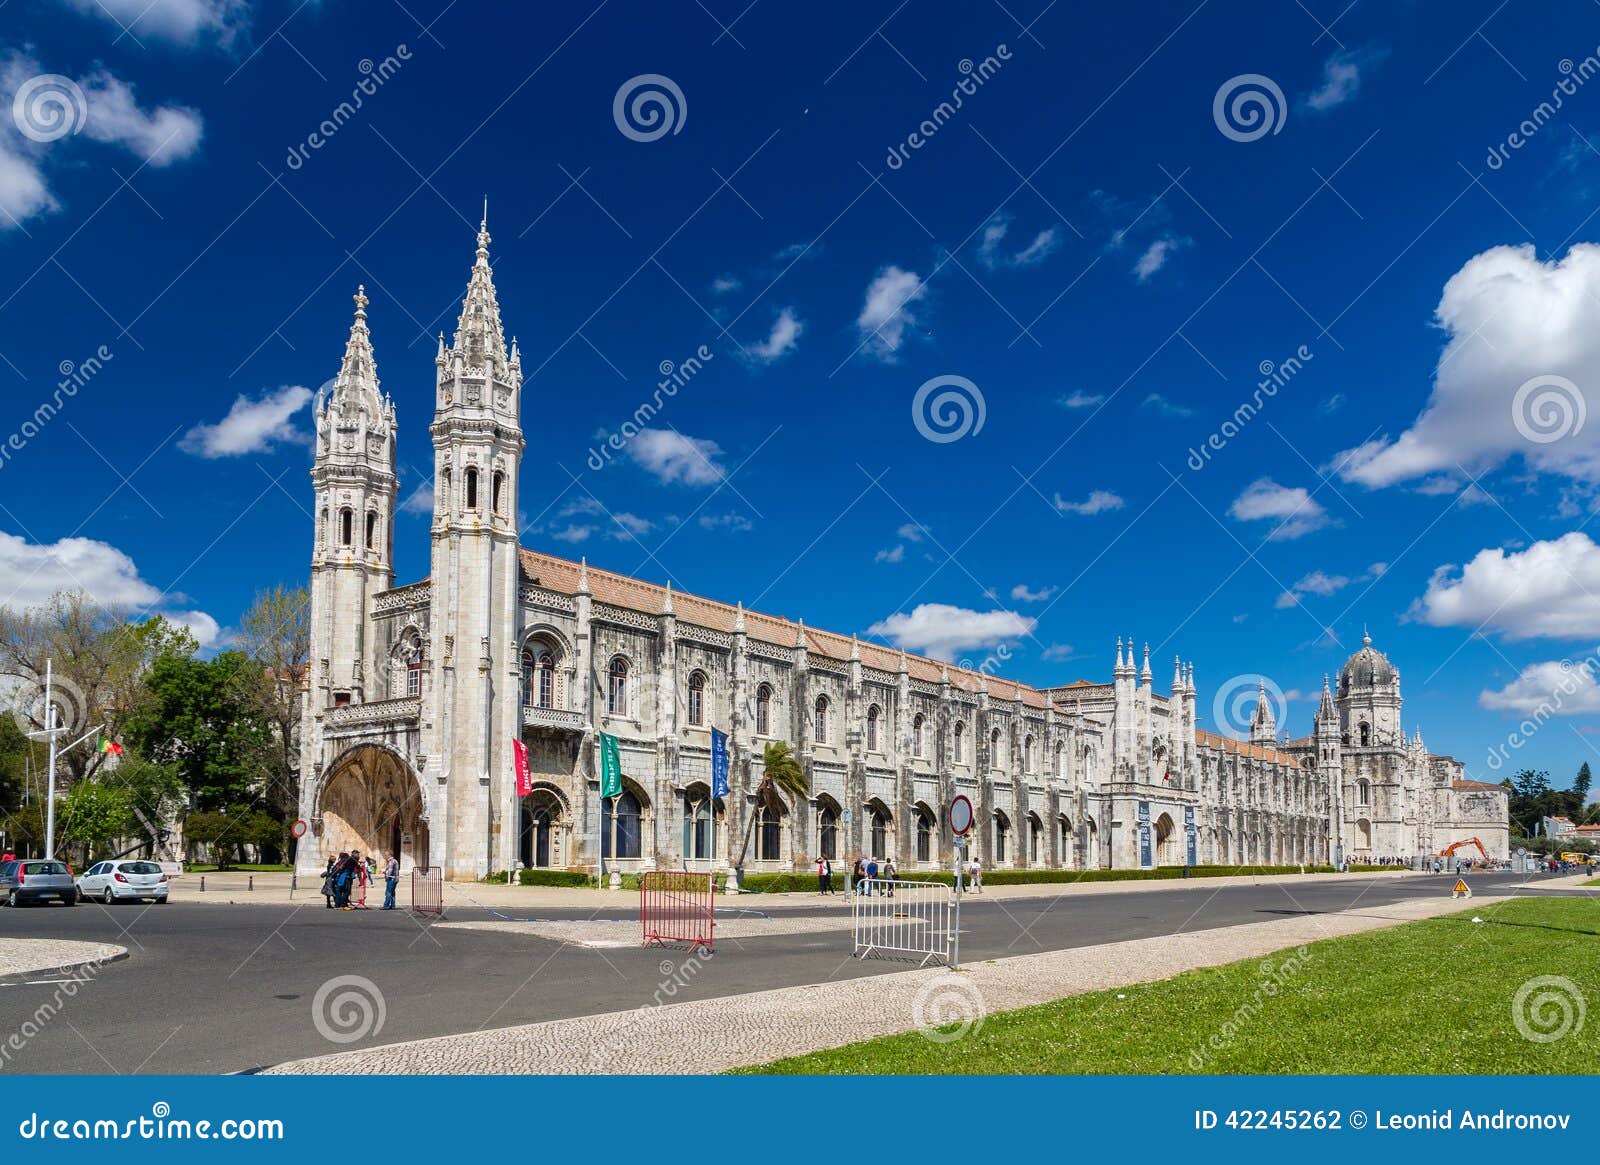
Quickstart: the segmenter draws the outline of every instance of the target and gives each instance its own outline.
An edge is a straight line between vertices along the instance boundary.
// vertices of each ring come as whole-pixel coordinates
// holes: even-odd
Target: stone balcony
[[[581,731],[583,727],[583,718],[580,712],[524,705],[523,711],[523,726],[563,729]]]
[[[327,710],[326,723],[335,730],[408,725],[414,725],[420,720],[421,700],[416,697],[402,698],[334,706]]]

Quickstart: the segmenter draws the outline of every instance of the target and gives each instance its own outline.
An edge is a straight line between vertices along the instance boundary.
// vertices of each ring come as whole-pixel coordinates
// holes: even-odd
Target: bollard
[[[253,892],[253,873],[247,876],[247,890]]]
[[[205,890],[205,876],[202,874],[200,878],[199,892],[203,893]]]

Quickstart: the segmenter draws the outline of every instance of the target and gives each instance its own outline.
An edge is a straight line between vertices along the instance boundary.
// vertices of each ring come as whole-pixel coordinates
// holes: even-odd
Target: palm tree
[[[809,781],[806,771],[788,743],[776,741],[765,744],[762,759],[764,774],[756,790],[756,803],[758,807],[776,791],[782,791],[797,800],[809,793]],[[736,868],[742,872],[757,813],[752,812],[749,817]]]

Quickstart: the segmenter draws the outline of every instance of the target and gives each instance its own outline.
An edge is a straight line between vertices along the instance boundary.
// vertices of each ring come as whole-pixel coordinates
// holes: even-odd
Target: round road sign
[[[948,811],[949,824],[954,834],[963,835],[969,832],[972,827],[974,819],[973,807],[969,799],[964,795],[958,795],[953,798]]]
[[[294,838],[298,839],[303,837],[307,830],[307,823],[302,819],[294,822],[291,828],[291,833]]]

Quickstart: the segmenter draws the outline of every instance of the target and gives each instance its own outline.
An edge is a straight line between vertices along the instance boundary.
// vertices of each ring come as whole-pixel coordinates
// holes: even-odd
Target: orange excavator
[[[1462,848],[1470,846],[1475,847],[1481,856],[1485,864],[1489,864],[1491,860],[1484,846],[1476,836],[1453,843],[1442,850],[1436,856],[1442,859],[1449,858]]]

